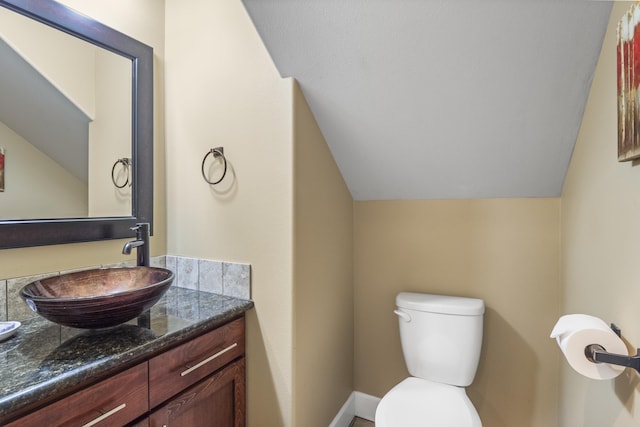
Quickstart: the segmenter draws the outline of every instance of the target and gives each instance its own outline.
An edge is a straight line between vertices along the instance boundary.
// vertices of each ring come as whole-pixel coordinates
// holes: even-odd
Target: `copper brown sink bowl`
[[[30,308],[43,317],[58,324],[77,328],[94,329],[115,326],[135,318],[151,307],[164,295],[174,278],[174,273],[163,268],[139,266],[131,267],[96,269],[76,272],[46,278],[30,283],[21,289],[20,294]]]

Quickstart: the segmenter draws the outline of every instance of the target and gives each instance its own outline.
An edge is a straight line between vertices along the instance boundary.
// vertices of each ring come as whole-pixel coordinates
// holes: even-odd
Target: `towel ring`
[[[128,185],[131,186],[130,179],[130,173],[131,159],[127,158],[119,158],[114,164],[112,168],[111,175],[112,181],[115,187],[121,189]],[[126,181],[122,185],[118,185],[115,174],[115,171],[118,164],[121,164],[126,173]]]
[[[227,160],[224,155],[224,151],[223,147],[217,147],[213,148],[206,153],[202,161],[201,170],[203,178],[208,184],[213,185],[219,184],[225,177],[227,172]],[[222,175],[217,181],[210,181],[207,177],[205,170],[205,163],[210,154],[215,158],[222,157],[224,167]]]

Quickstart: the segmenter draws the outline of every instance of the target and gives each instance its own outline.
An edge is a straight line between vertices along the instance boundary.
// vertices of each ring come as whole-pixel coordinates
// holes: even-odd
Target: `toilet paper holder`
[[[605,348],[598,344],[591,344],[585,347],[585,356],[591,363],[605,363],[633,368],[640,373],[640,349],[637,349],[635,356],[631,356],[612,353],[607,352]],[[621,330],[616,325],[612,323],[610,328],[621,338]]]

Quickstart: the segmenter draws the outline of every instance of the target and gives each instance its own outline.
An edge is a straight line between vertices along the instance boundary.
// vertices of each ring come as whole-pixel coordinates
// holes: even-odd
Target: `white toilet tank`
[[[395,311],[399,318],[401,343],[407,368],[412,376],[440,383],[466,387],[473,382],[479,361],[482,343],[484,303],[481,299],[403,292],[397,295],[396,300],[397,310]]]

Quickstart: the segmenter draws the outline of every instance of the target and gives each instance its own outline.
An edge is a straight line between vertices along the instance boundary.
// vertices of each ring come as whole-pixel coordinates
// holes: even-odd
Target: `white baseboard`
[[[353,391],[349,397],[329,426],[330,427],[348,427],[355,416],[372,421],[374,421],[375,415],[375,411],[380,400],[381,399],[361,392]]]
[[[370,421],[374,421],[376,409],[381,399],[377,397],[373,396],[360,392],[355,391],[355,415],[361,418],[366,419]]]
[[[328,427],[349,427],[351,421],[355,415],[355,393],[357,392],[352,392],[349,397],[331,423]]]

